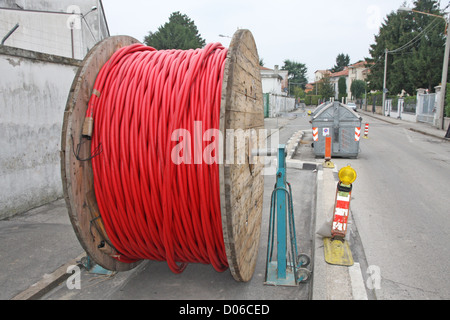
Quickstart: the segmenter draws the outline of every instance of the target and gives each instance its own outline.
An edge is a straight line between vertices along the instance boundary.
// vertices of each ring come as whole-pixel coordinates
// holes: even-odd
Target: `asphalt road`
[[[364,116],[364,122],[370,122],[368,139],[361,139],[359,158],[355,160],[343,159],[332,159],[339,168],[349,164],[356,169],[358,177],[354,185],[351,206],[353,217],[360,235],[367,261],[367,270],[362,270],[366,278],[366,286],[374,290],[377,299],[389,300],[432,299],[450,299],[449,259],[450,253],[450,197],[448,192],[450,184],[450,143],[409,130],[407,126],[395,125]]]

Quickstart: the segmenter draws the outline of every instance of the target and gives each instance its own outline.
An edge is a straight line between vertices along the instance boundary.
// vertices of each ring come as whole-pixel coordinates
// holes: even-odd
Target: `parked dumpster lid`
[[[323,109],[327,106],[333,103],[334,102],[327,101],[329,102],[325,102],[321,104],[312,112],[311,116],[313,117]]]
[[[355,119],[362,120],[362,117],[352,109],[341,103],[337,102],[333,102],[325,105],[320,106],[320,110],[316,110],[316,111],[312,116],[312,120],[325,119],[333,120],[341,122],[342,121],[354,121]],[[338,119],[334,119],[337,115]],[[338,108],[340,110],[336,112]]]

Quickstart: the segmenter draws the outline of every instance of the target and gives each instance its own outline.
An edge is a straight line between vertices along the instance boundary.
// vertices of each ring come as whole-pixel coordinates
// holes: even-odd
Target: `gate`
[[[264,118],[268,118],[269,116],[270,106],[270,102],[269,98],[270,98],[268,93],[265,93],[263,98],[264,104]]]
[[[435,106],[436,94],[434,93],[432,94],[418,94],[417,108],[416,109],[417,121],[422,122],[433,123],[434,118]]]

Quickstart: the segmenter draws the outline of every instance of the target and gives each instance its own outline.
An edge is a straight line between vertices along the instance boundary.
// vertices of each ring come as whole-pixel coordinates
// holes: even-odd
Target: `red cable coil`
[[[207,164],[203,161],[199,164],[174,164],[171,158],[172,149],[179,143],[171,140],[174,130],[184,129],[193,134],[195,121],[201,121],[202,127],[201,138],[206,130],[219,128],[222,83],[227,50],[218,43],[207,45],[204,49],[190,50],[169,50],[159,51],[141,44],[132,45],[118,50],[103,67],[98,76],[94,87],[100,94],[91,96],[86,116],[94,118],[94,129],[91,142],[93,152],[101,143],[102,153],[92,159],[95,193],[106,232],[112,244],[120,254],[116,259],[128,263],[144,259],[166,261],[171,270],[176,273],[182,272],[188,263],[211,264],[218,271],[223,273],[228,267],[222,230],[218,163]],[[194,150],[195,142],[191,141],[191,150],[201,153],[209,142],[202,141],[202,150]]]

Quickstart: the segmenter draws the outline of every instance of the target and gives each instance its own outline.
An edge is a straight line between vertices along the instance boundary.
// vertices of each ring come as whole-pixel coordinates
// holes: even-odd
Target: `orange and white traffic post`
[[[364,138],[367,139],[368,139],[369,129],[369,123],[366,123],[365,125],[365,129]]]
[[[328,136],[325,139],[325,153],[324,157],[325,161],[324,163],[324,167],[329,168],[334,168],[334,165],[332,161],[331,162],[332,150],[332,138]]]

